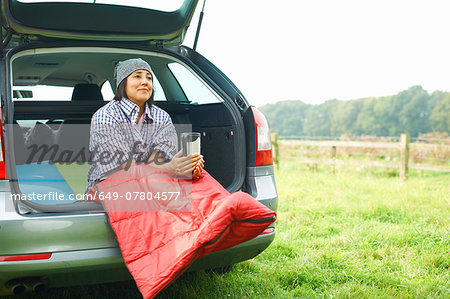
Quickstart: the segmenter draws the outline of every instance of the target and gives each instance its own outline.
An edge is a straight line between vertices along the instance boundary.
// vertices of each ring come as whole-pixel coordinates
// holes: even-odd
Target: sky
[[[429,92],[440,90],[450,91],[450,24],[448,20],[450,1],[446,0],[305,0],[230,0],[224,1],[206,0],[205,13],[198,43],[197,50],[222,70],[240,89],[251,104],[258,106],[284,100],[299,100],[312,104],[319,104],[330,99],[348,100],[365,97],[393,95],[414,85],[420,85]],[[200,0],[184,43],[192,48],[198,20],[198,14],[204,1]]]

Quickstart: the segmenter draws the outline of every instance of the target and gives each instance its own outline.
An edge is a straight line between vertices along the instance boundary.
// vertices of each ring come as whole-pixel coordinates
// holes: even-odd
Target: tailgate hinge
[[[3,52],[4,50],[7,46],[12,37],[13,33],[13,31],[11,28],[7,28],[6,30],[6,34],[7,35],[3,36],[3,27],[0,28],[1,32],[1,36],[0,34],[1,41],[0,39],[1,45],[1,55],[3,58]]]

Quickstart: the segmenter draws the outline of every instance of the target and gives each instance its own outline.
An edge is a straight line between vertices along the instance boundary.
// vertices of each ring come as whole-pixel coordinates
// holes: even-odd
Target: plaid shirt
[[[145,162],[153,151],[157,151],[167,160],[171,160],[178,150],[178,141],[175,128],[168,113],[154,105],[150,108],[146,105],[145,111],[140,122],[136,124],[139,112],[139,106],[135,104],[125,97],[120,101],[112,101],[95,112],[91,120],[90,139],[90,143],[89,148],[92,153],[92,164],[88,174],[88,189],[94,184],[111,173],[119,169],[122,164],[133,158],[137,162]]]

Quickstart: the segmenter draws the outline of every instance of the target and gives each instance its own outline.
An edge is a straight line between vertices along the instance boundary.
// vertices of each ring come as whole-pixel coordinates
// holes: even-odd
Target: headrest
[[[81,83],[76,85],[75,85],[72,96],[71,100],[74,101],[104,101],[101,91],[99,86],[95,84]]]

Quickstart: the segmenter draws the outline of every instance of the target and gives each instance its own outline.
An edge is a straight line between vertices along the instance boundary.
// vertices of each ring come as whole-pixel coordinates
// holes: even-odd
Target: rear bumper
[[[7,295],[12,294],[10,288],[6,285],[12,281],[24,282],[29,278],[33,278],[42,280],[52,288],[57,287],[103,283],[118,281],[131,280],[132,278],[125,265],[119,248],[105,248],[103,249],[83,250],[53,253],[50,259],[42,260],[10,262],[0,262],[0,295]],[[194,271],[202,269],[217,268],[229,265],[255,257],[257,255],[270,245],[274,238],[275,232],[261,235],[253,239],[229,249],[212,253],[198,260],[190,267],[188,271]],[[30,292],[30,287],[24,284]]]
[[[267,248],[275,238],[275,230],[272,233],[261,235],[253,239],[228,249],[221,251],[213,252],[202,258],[196,261],[187,271],[194,271],[204,269],[212,269],[216,268],[223,267],[247,260],[255,257]]]
[[[50,259],[29,261],[11,262],[0,262],[0,295],[6,295],[11,294],[11,290],[6,286],[10,281],[15,280],[21,282],[25,281],[31,277],[40,279],[48,283],[48,287],[57,287],[101,283],[132,279],[125,265],[119,248],[103,248],[105,249],[84,250],[53,253]]]

